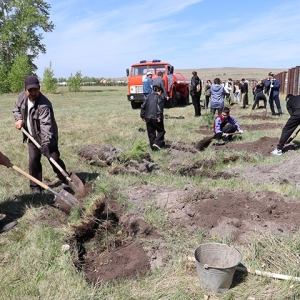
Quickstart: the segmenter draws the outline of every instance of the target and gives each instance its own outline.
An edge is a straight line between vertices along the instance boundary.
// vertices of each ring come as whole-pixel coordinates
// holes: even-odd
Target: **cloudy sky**
[[[49,0],[45,1],[51,5],[50,18],[55,25],[54,31],[50,33],[43,33],[43,42],[46,46],[47,54],[41,54],[35,62],[38,67],[38,76],[43,77],[44,68],[49,67],[50,61],[56,77],[68,77],[80,70],[83,76],[104,77],[121,77],[126,76],[125,70],[132,64],[144,59],[159,59],[171,63],[177,69],[209,68],[216,67],[245,67],[280,68],[288,69],[300,65],[300,24],[299,20],[300,12],[299,0],[267,0],[237,1],[215,0],[159,0],[143,1],[131,0],[127,1],[115,0]]]

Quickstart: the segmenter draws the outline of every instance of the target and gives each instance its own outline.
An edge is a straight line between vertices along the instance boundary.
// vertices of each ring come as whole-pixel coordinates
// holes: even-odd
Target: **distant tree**
[[[27,54],[31,66],[31,70],[35,71],[37,68],[33,62],[36,57],[38,57],[39,53],[46,53],[46,46],[41,42],[43,38],[42,31],[47,32],[51,32],[54,28],[54,24],[49,21],[49,15],[50,5],[42,0],[0,0],[0,61],[1,79],[7,77],[10,72],[12,67],[17,59],[24,54]],[[7,91],[8,86],[7,82],[1,82],[0,92]]]
[[[68,85],[68,87],[69,91],[74,92],[79,92],[81,88],[82,75],[80,71],[77,71],[74,77],[72,73],[71,74],[67,81]]]
[[[56,81],[57,81],[54,77],[54,72],[52,69],[52,64],[51,61],[49,67],[44,69],[43,78],[43,91],[51,93],[53,93],[56,91],[57,87]]]
[[[10,91],[15,92],[19,92],[23,90],[24,88],[24,83],[25,77],[33,73],[32,66],[29,59],[27,55],[23,54],[17,58],[16,59],[9,72],[7,78],[9,85],[9,87]]]

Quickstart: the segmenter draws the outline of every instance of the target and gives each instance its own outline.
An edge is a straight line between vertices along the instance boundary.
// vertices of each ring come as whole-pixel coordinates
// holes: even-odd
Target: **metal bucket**
[[[242,255],[235,247],[224,244],[216,243],[209,243],[205,244],[201,244],[196,248],[195,253],[195,258],[197,269],[197,271],[200,282],[201,287],[209,290],[216,293],[222,293],[226,291],[230,288],[237,265],[242,262]]]

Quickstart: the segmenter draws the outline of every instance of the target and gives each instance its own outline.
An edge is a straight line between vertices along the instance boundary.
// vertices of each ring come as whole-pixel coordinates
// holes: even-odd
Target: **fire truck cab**
[[[153,81],[156,78],[159,71],[163,72],[163,77],[165,84],[167,95],[170,99],[165,103],[165,107],[175,107],[178,103],[185,104],[189,104],[189,86],[190,82],[180,73],[174,73],[174,67],[170,64],[157,59],[151,60],[142,60],[138,63],[133,64],[130,69],[125,70],[128,77],[128,91],[127,98],[130,102],[133,109],[140,108],[141,104],[144,102],[144,98],[142,82],[144,77],[148,71],[152,72],[152,77]]]

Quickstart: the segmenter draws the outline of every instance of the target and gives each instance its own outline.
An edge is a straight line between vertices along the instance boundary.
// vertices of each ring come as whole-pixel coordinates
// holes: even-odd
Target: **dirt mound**
[[[247,242],[250,235],[256,232],[272,232],[278,234],[288,233],[296,231],[300,224],[300,220],[298,217],[300,210],[300,203],[294,199],[283,196],[273,192],[255,192],[251,193],[243,191],[235,191],[225,190],[213,192],[203,189],[198,189],[190,185],[181,190],[170,190],[168,189],[164,191],[162,187],[154,189],[147,186],[136,188],[132,191],[127,191],[128,196],[133,195],[127,201],[136,203],[138,195],[143,194],[146,199],[149,194],[155,200],[158,206],[167,210],[171,219],[171,223],[175,231],[177,226],[182,226],[192,231],[201,229],[208,232],[210,235],[222,238],[230,237],[241,242]]]
[[[95,144],[93,145],[89,145],[80,149],[79,148],[78,155],[81,157],[86,160],[92,165],[102,166],[105,165],[110,165],[113,161],[117,159],[118,155],[123,151],[110,145],[99,145]]]
[[[240,176],[246,179],[251,182],[258,183],[266,183],[281,184],[288,183],[295,184],[297,188],[300,188],[299,178],[300,174],[300,170],[298,167],[300,164],[300,156],[298,152],[294,151],[289,151],[284,154],[285,159],[281,161],[274,164],[266,165],[256,165],[245,168],[235,168],[234,171]]]
[[[124,174],[126,173],[138,175],[144,174],[150,174],[154,170],[161,168],[157,163],[153,163],[150,153],[145,153],[142,158],[142,161],[132,159],[126,160],[121,163],[118,158],[119,154],[124,151],[116,148],[110,145],[89,145],[82,148],[78,151],[78,155],[82,157],[92,165],[96,165],[102,167],[109,167],[108,172],[112,174]],[[118,164],[111,166],[115,160]]]

